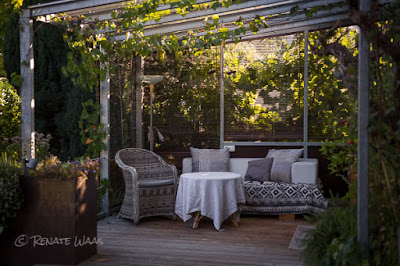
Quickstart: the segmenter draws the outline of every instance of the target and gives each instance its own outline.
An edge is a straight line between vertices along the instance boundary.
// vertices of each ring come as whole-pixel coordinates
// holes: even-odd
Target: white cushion
[[[318,160],[314,158],[310,158],[306,159],[302,158],[298,158],[300,159],[296,162],[292,164],[291,175],[292,173],[292,183],[297,183],[316,184],[317,179],[318,175]]]
[[[229,158],[230,154],[228,149],[202,149],[190,147],[191,154],[192,158],[192,172],[227,172],[229,169]]]
[[[248,165],[248,161],[260,159],[261,158],[230,158],[229,161],[229,171],[235,173],[239,174],[243,177],[245,176],[247,169]],[[190,158],[184,158],[182,164],[182,173],[188,173],[192,172],[192,158],[188,157]]]

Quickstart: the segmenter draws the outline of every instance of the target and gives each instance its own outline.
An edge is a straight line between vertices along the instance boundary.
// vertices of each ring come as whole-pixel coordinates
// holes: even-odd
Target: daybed
[[[290,182],[279,182],[252,180],[248,180],[248,166],[254,163],[260,162],[260,158],[230,158],[228,153],[228,158],[224,159],[229,161],[228,171],[240,174],[244,179],[244,185],[246,202],[242,209],[242,213],[263,214],[275,214],[273,215],[290,214],[317,213],[323,211],[327,206],[327,202],[321,192],[317,185],[318,165],[318,159],[311,159],[296,158],[296,162],[290,163]],[[186,173],[191,172],[194,165],[192,158],[183,158],[183,164],[182,173]],[[215,160],[224,156],[215,156],[210,163],[213,164]],[[278,163],[278,157],[273,159]]]

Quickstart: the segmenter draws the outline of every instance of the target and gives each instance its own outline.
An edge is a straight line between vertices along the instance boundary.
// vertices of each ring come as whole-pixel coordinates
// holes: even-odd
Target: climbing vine
[[[220,17],[216,14],[204,19],[203,26],[197,29],[190,30],[184,35],[178,37],[174,34],[162,35],[157,34],[146,36],[145,27],[152,21],[157,22],[164,17],[171,14],[171,9],[176,9],[176,13],[183,17],[193,11],[209,8],[227,7],[240,2],[231,0],[217,1],[200,4],[193,0],[178,1],[160,0],[152,0],[138,4],[131,4],[118,11],[113,11],[111,20],[83,24],[83,17],[78,19],[67,17],[61,19],[66,25],[68,33],[64,34],[64,38],[72,50],[68,57],[68,65],[63,71],[71,76],[75,84],[90,90],[98,86],[98,79],[104,80],[107,69],[99,67],[99,62],[106,64],[111,62],[112,57],[115,53],[122,56],[131,53],[144,57],[152,55],[156,51],[158,56],[163,59],[167,53],[173,53],[178,60],[188,53],[200,54],[202,50],[221,44],[224,40],[231,39],[237,42],[241,35],[249,31],[257,32],[260,27],[268,28],[266,17],[255,16],[252,20],[244,22],[240,17],[234,23],[236,27],[232,31],[220,23]],[[123,33],[126,35],[126,39],[113,43],[112,38]],[[158,11],[159,6],[170,4],[170,9]],[[115,71],[111,64],[109,71]]]
[[[99,86],[99,80],[104,80],[108,70],[112,73],[115,71],[112,61],[115,56],[123,57],[127,54],[135,54],[142,57],[151,56],[155,51],[161,61],[165,60],[166,53],[173,54],[178,61],[188,54],[201,55],[204,49],[219,45],[225,40],[230,39],[238,42],[241,35],[249,31],[256,33],[261,27],[268,28],[266,18],[257,15],[249,21],[244,22],[240,16],[234,23],[236,29],[230,30],[220,23],[220,17],[216,14],[204,19],[203,26],[197,29],[190,30],[184,35],[179,37],[174,34],[162,35],[157,34],[146,36],[145,27],[151,23],[157,22],[171,13],[174,8],[176,13],[184,17],[190,12],[211,8],[215,10],[222,7],[226,8],[240,2],[231,0],[215,1],[207,3],[197,4],[195,0],[176,1],[164,0],[152,0],[137,4],[129,4],[119,11],[112,12],[110,20],[95,22],[84,23],[85,17],[74,18],[68,17],[55,19],[65,23],[67,30],[63,37],[72,51],[68,55],[68,64],[63,69],[64,74],[70,76],[74,85],[92,91]],[[86,108],[96,109],[94,101],[90,100],[83,104],[84,108],[80,122],[82,142],[89,147],[90,153],[97,152],[104,148],[100,141],[102,126],[93,124],[87,128],[82,125],[82,120],[87,120],[89,113],[85,112]],[[115,36],[125,34],[126,38],[119,42],[111,41]],[[158,9],[163,5],[169,5],[168,9]]]

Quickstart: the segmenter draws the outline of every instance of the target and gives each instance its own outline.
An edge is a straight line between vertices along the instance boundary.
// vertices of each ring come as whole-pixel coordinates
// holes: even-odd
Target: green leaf
[[[20,87],[22,84],[22,80],[21,76],[14,72],[14,73],[11,74],[11,84],[17,87]]]
[[[290,9],[290,15],[292,16],[296,14],[300,9],[299,5],[297,5],[293,7]]]

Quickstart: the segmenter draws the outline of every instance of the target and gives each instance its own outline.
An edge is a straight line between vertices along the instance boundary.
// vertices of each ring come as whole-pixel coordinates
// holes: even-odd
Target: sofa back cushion
[[[274,158],[273,163],[271,169],[271,181],[276,182],[283,182],[290,183],[292,182],[291,177],[291,172],[292,164],[297,161],[302,154],[304,149],[278,149],[280,150],[270,149],[266,157],[269,158]]]
[[[239,174],[243,177],[245,176],[247,170],[248,164],[248,162],[252,160],[257,160],[261,158],[230,158],[229,161],[229,167],[228,172],[231,172]],[[192,159],[193,158],[189,157],[183,159],[182,168],[182,173],[188,173],[192,172]]]
[[[229,159],[230,155],[228,149],[203,149],[195,148],[191,147],[190,149],[192,157],[192,172],[229,172]]]
[[[292,183],[306,183],[315,184],[318,176],[318,160],[313,158],[303,159],[305,158],[299,158],[298,161],[292,164]],[[244,177],[246,173],[248,165],[248,161],[261,159],[259,158],[229,158],[229,171],[232,172],[237,173]],[[183,159],[182,164],[182,173],[188,173],[192,172],[192,160],[191,156]]]
[[[263,158],[261,159],[248,161],[248,166],[247,171],[244,177],[245,182],[246,181],[260,181],[265,182],[270,181],[270,172],[273,160],[273,158]]]

